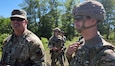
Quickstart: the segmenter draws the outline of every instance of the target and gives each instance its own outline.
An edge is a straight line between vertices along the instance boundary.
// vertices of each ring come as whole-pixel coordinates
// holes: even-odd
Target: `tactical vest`
[[[101,57],[102,56],[106,55],[104,53],[105,50],[109,49],[114,50],[114,47],[111,45],[102,45],[100,44],[90,49],[86,48],[83,44],[81,47],[80,46],[77,52],[74,57],[73,56],[71,63],[70,61],[70,66],[99,66],[99,62],[98,61]],[[103,41],[104,43],[106,42],[104,41]]]

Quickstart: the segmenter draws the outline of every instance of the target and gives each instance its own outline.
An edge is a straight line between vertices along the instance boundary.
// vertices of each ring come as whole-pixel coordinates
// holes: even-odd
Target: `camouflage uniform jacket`
[[[8,64],[12,66],[42,66],[44,65],[45,57],[44,47],[43,47],[42,43],[38,37],[30,31],[29,30],[25,30],[23,34],[21,36],[17,37],[13,34],[7,38],[4,42],[3,51],[1,62],[4,64]]]
[[[56,47],[59,51],[60,49],[65,47],[64,44],[63,38],[60,36],[58,36],[58,38],[55,36],[51,36],[49,40],[48,46],[49,48]]]
[[[99,36],[97,36],[90,40],[86,41],[85,42],[83,38],[81,41],[83,41],[83,45],[82,43],[81,45],[78,49],[75,54],[75,56],[71,57],[67,57],[69,61],[70,66],[115,66],[115,54],[114,49],[115,47],[111,45],[111,44],[107,42],[102,38],[98,35]]]
[[[62,36],[63,41],[65,44],[66,40],[66,36]]]

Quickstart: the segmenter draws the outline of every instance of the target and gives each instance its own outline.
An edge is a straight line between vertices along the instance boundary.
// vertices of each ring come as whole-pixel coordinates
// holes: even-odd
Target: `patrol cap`
[[[73,13],[74,18],[80,18],[77,16],[91,16],[89,17],[94,18],[101,21],[105,19],[105,14],[106,16],[105,10],[103,6],[100,2],[96,1],[92,0],[94,1],[88,0],[90,1],[85,1],[74,7],[73,12]]]
[[[12,11],[11,16],[10,18],[17,17],[22,18],[26,20],[27,20],[27,16],[25,15],[27,15],[25,11],[23,10],[16,9]]]
[[[61,31],[60,28],[57,27],[56,29],[55,27],[53,31],[59,31],[60,32]]]

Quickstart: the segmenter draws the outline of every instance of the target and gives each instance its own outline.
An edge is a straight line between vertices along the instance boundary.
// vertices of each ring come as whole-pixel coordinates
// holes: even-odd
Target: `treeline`
[[[73,18],[72,17],[72,10],[75,4],[76,4],[76,5],[80,3],[80,0],[23,0],[23,3],[19,4],[19,6],[27,12],[28,20],[29,21],[28,28],[29,29],[33,32],[40,37],[44,37],[48,39],[49,39],[49,38],[52,34],[52,30],[56,27],[58,27],[65,32],[65,34],[68,40],[70,40],[75,36],[79,36],[79,35],[74,28],[73,22],[74,22]],[[102,21],[100,25],[99,26],[98,24],[100,33],[105,37],[103,38],[114,40],[115,38],[115,3],[114,5],[115,1],[115,0],[97,0],[100,1],[104,6],[107,14],[105,15],[107,16],[105,21],[103,23]],[[0,43],[2,39],[3,41],[4,36],[10,35],[13,31],[11,29],[10,20],[9,18],[5,18],[1,16],[0,19]]]

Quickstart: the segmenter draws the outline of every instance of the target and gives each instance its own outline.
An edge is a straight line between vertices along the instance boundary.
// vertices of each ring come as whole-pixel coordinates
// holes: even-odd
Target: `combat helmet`
[[[100,2],[96,1],[86,1],[79,4],[79,5],[74,7],[73,12],[73,14],[74,18],[78,18],[76,17],[80,15],[85,16],[91,16],[89,17],[94,18],[100,21],[104,20],[105,18],[105,14],[106,16],[105,10],[103,6]]]

